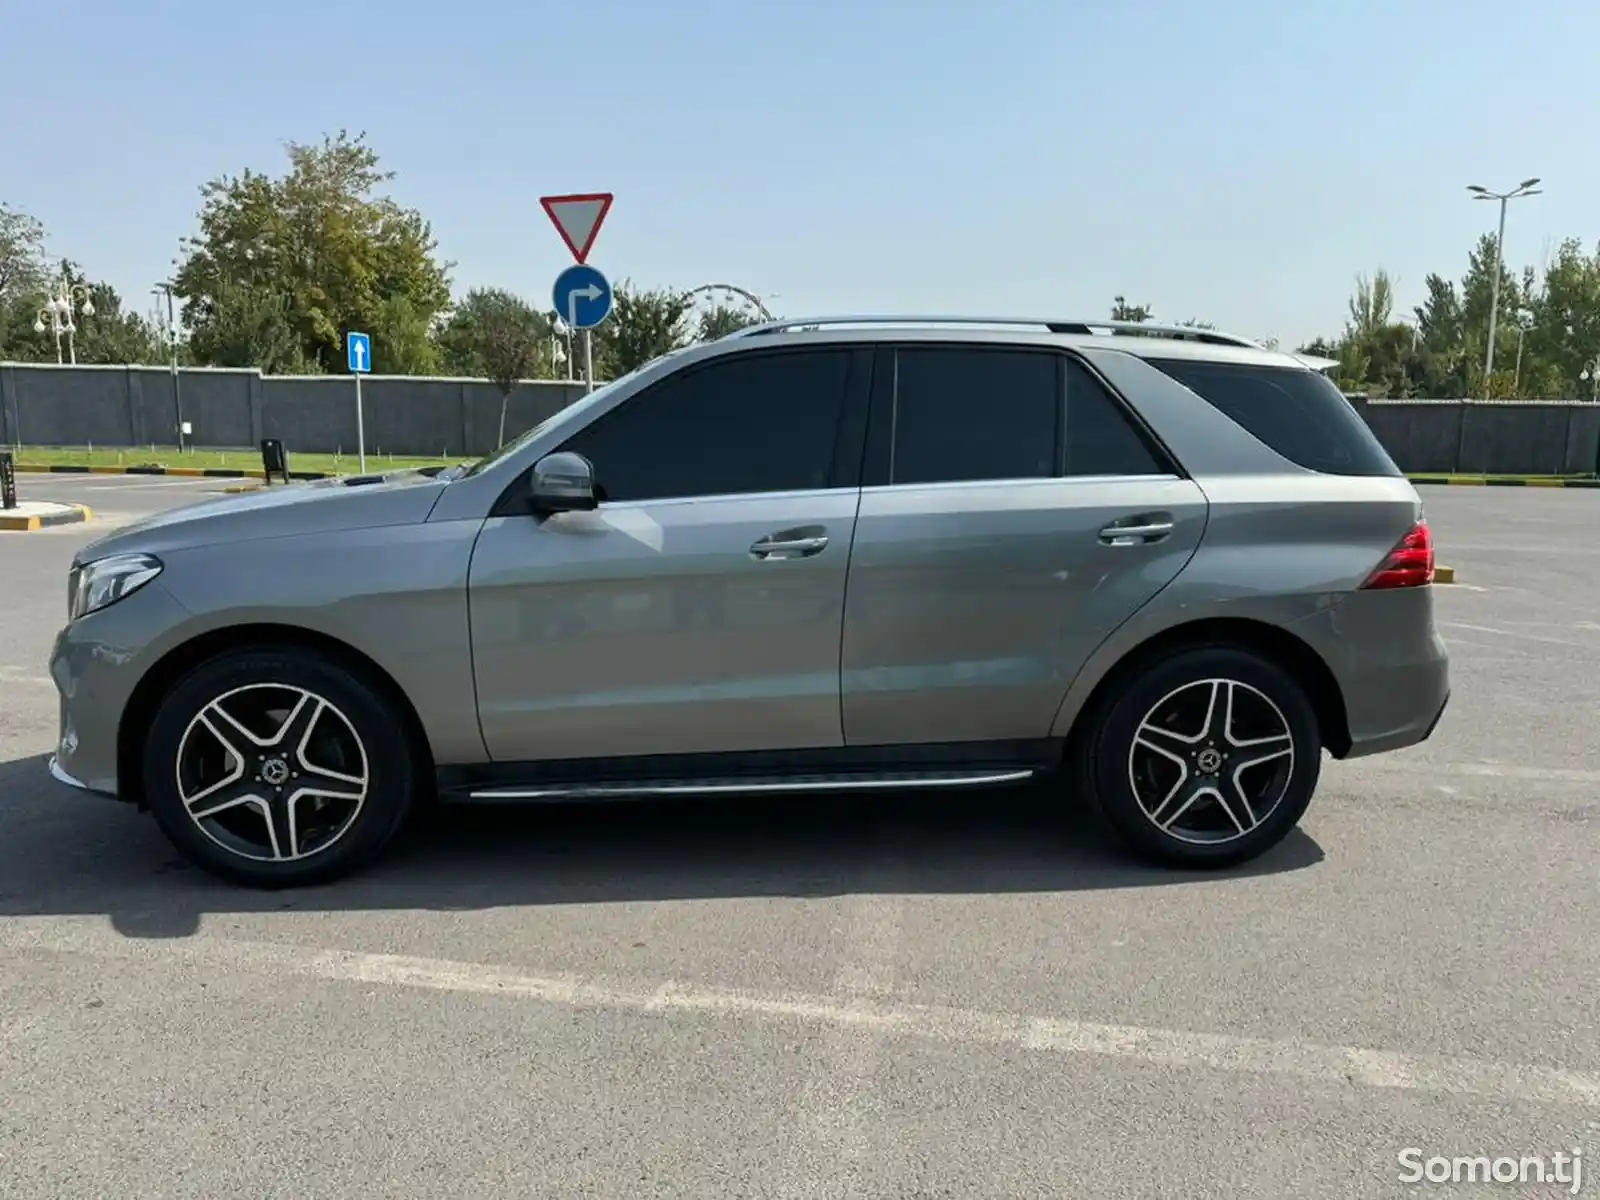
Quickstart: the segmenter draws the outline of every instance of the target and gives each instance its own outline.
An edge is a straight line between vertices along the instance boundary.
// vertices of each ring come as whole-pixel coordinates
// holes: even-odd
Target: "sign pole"
[[[371,338],[368,334],[349,330],[346,335],[347,357],[347,367],[355,379],[356,418],[359,467],[362,473],[366,473],[366,463],[364,429],[364,409],[362,395],[361,377],[372,370]]]
[[[606,319],[613,309],[614,297],[611,285],[602,273],[587,264],[587,258],[614,199],[612,193],[577,193],[540,197],[541,204],[577,264],[558,275],[552,296],[556,312],[566,317],[568,348],[568,379],[575,375],[575,333],[581,328],[583,335],[585,393],[593,393],[595,385],[592,329]]]
[[[359,468],[363,475],[366,471],[366,462],[364,444],[364,423],[361,384],[361,371],[354,374],[355,382],[356,413],[358,444]]]

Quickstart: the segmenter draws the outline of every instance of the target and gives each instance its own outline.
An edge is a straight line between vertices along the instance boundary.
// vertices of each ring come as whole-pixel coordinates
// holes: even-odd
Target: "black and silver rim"
[[[1189,844],[1218,845],[1244,838],[1270,817],[1286,796],[1294,770],[1296,748],[1290,726],[1279,707],[1260,690],[1238,680],[1214,678],[1188,683],[1167,694],[1149,710],[1137,728],[1128,757],[1128,780],[1142,812],[1163,834]]]
[[[176,772],[178,794],[188,815],[207,838],[235,856],[262,862],[295,862],[326,851],[349,831],[367,802],[370,775],[366,750],[350,721],[332,702],[306,689],[282,684],[254,684],[229,691],[206,704],[191,720],[178,746]]]

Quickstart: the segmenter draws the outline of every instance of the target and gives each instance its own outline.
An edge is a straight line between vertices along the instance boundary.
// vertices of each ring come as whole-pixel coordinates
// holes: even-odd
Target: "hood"
[[[214,544],[424,522],[448,482],[414,470],[383,475],[371,475],[264,487],[259,491],[229,495],[157,513],[121,527],[83,548],[74,558],[74,565],[113,553],[140,552],[153,554]]]

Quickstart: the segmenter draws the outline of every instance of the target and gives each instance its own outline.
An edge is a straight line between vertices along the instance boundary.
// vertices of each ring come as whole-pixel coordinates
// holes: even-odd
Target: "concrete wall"
[[[1594,472],[1600,459],[1600,405],[1557,401],[1375,400],[1356,403],[1370,426],[1403,469],[1411,473],[1442,472],[1505,474],[1561,474]]]
[[[1593,472],[1600,461],[1600,404],[1558,402],[1397,401],[1352,399],[1369,424],[1405,471],[1535,474]],[[171,446],[177,442],[173,381],[169,370],[146,367],[73,367],[0,363],[0,444],[31,446]],[[279,438],[292,453],[354,452],[357,443],[354,386],[350,377],[268,377],[246,370],[192,369],[182,371],[179,388],[184,417],[193,427],[192,443],[204,447],[255,447],[263,437]],[[490,453],[498,443],[500,391],[485,380],[372,376],[362,382],[367,451],[405,456],[474,456]],[[505,436],[513,437],[581,396],[580,384],[542,382],[522,384],[510,397]]]
[[[54,365],[0,364],[0,444],[30,446],[171,446],[177,444],[178,404],[192,429],[191,444],[202,447],[254,447],[264,438],[279,438],[292,453],[354,452],[358,444],[354,383],[349,376],[271,377],[247,370],[187,369],[180,372],[176,397],[171,371],[146,367],[58,367]],[[411,456],[475,456],[490,453],[499,444],[500,390],[485,380],[370,376],[361,383],[367,452]],[[582,384],[535,382],[522,384],[511,394],[506,415],[506,437],[515,436],[582,396]]]

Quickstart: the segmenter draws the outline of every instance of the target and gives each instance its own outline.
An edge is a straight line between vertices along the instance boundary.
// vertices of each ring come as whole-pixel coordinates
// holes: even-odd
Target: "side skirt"
[[[439,795],[447,803],[519,803],[737,794],[784,794],[997,787],[1022,785],[1051,773],[1062,761],[1062,742],[1049,739],[1019,742],[826,748],[817,750],[659,756],[496,764],[438,769]]]

